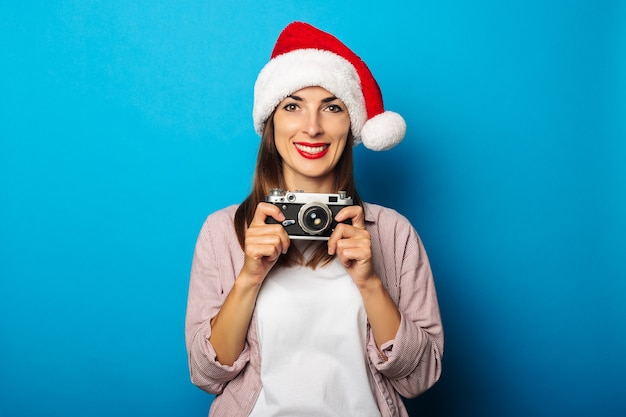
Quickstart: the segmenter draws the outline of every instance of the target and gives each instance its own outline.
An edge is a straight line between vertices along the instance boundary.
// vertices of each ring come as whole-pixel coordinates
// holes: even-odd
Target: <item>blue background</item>
[[[387,107],[402,114],[409,124],[406,140],[390,152],[376,153],[357,147],[357,180],[364,198],[399,209],[413,222],[425,242],[434,271],[447,335],[443,378],[431,391],[408,403],[414,416],[626,416],[626,264],[626,4],[622,1],[574,0],[448,1],[262,1],[102,1],[1,2],[0,21],[0,416],[205,416],[212,397],[192,386],[188,379],[183,333],[188,276],[195,239],[206,214],[243,199],[249,190],[258,141],[251,123],[252,86],[280,31],[290,20],[305,20],[335,34],[365,59],[382,87]]]

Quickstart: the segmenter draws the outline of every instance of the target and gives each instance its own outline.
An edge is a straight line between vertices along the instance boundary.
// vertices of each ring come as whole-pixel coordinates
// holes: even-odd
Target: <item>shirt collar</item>
[[[363,203],[364,217],[365,222],[368,223],[376,223],[376,215],[372,212],[375,210],[373,206],[367,203]]]

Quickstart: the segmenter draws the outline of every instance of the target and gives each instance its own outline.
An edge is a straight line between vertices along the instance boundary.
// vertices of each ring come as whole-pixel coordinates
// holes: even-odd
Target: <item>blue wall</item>
[[[204,416],[212,398],[188,383],[183,330],[188,275],[195,238],[206,214],[242,199],[248,191],[258,142],[251,125],[252,86],[281,28],[292,19],[306,20],[339,36],[365,59],[381,84],[388,108],[402,113],[409,124],[406,141],[387,154],[356,149],[358,180],[365,199],[395,207],[411,219],[426,243],[436,277],[446,332],[444,375],[435,388],[409,404],[414,416],[622,416],[626,414],[626,270],[623,253],[626,246],[626,5],[621,1],[573,0],[339,2],[233,1],[156,2],[27,1],[0,8],[0,416]]]

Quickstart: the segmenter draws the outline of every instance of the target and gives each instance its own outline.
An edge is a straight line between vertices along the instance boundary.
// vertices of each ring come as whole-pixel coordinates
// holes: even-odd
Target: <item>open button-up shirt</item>
[[[366,228],[371,236],[374,268],[401,313],[401,324],[394,339],[383,344],[379,352],[370,329],[368,330],[367,353],[369,360],[370,379],[382,417],[408,417],[400,396],[413,398],[429,388],[440,378],[443,349],[443,330],[431,268],[421,240],[409,221],[394,210],[373,204],[364,204]],[[197,239],[191,272],[185,331],[191,380],[198,387],[209,393],[216,394],[209,413],[213,417],[247,417],[254,406],[261,387],[259,346],[255,316],[251,321],[244,349],[232,366],[224,366],[216,360],[216,354],[209,341],[211,330],[210,321],[219,311],[243,265],[244,253],[240,246],[235,232],[233,220],[237,206],[231,206],[211,214],[206,220]]]

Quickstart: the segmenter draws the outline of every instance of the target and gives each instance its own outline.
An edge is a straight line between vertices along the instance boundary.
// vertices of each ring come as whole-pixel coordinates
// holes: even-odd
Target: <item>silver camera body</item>
[[[290,239],[315,240],[328,240],[337,225],[334,218],[339,211],[345,207],[353,205],[352,197],[347,196],[345,191],[340,191],[336,194],[314,193],[306,193],[302,191],[291,192],[280,189],[271,189],[270,194],[266,196],[266,201],[279,207],[287,219],[281,223],[285,228]],[[274,218],[268,217],[265,223],[278,224]],[[345,223],[351,223],[350,219]]]

